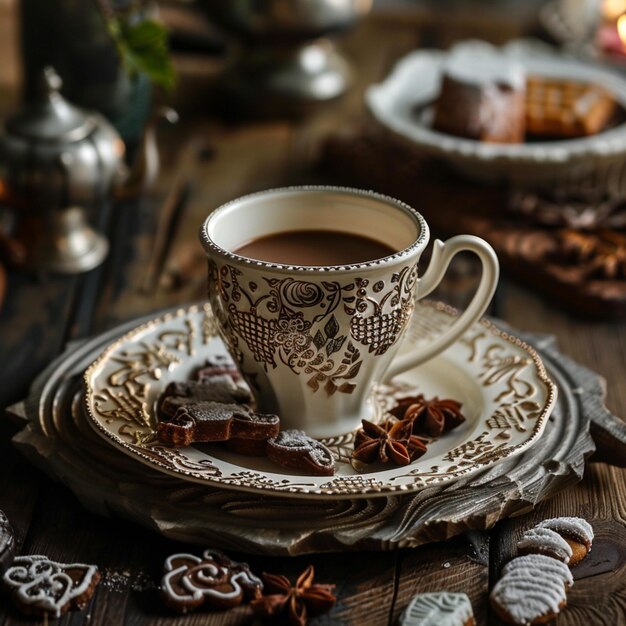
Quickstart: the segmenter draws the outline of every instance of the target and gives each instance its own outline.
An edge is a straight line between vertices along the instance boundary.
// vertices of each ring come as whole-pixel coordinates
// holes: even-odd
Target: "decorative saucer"
[[[396,137],[426,153],[443,159],[470,178],[486,181],[507,181],[519,184],[543,184],[597,176],[609,166],[620,166],[626,152],[626,124],[622,123],[590,137],[527,143],[505,144],[488,143],[457,137],[440,132],[432,127],[433,103],[438,95],[444,67],[450,52],[438,50],[419,50],[410,53],[398,62],[391,73],[383,82],[370,86],[365,95],[367,106],[377,122]],[[458,43],[452,51],[484,58],[507,58],[522,66],[528,74],[596,84],[608,89],[622,107],[626,109],[626,80],[618,74],[587,62],[562,57],[552,48],[534,41],[522,40],[512,42],[499,49],[485,42],[471,40]]]
[[[154,408],[159,395],[170,381],[188,379],[191,372],[209,358],[226,353],[208,305],[180,309],[139,326],[110,345],[85,373],[85,398],[88,420],[100,435],[131,457],[171,475],[210,486],[244,490],[260,494],[315,498],[384,496],[401,492],[415,492],[428,485],[457,478],[488,467],[529,447],[540,437],[556,398],[556,386],[548,377],[540,358],[530,346],[485,320],[474,325],[459,342],[431,361],[403,375],[391,387],[379,386],[371,398],[379,417],[395,402],[392,394],[418,390],[429,396],[452,397],[462,402],[466,422],[430,444],[428,452],[406,467],[373,466],[370,472],[358,473],[350,463],[354,433],[324,440],[336,457],[335,477],[317,477],[294,474],[272,465],[267,459],[237,455],[215,444],[199,444],[183,448],[172,448],[159,443],[155,436],[156,421]],[[412,324],[404,340],[403,351],[414,349],[454,321],[456,312],[444,305],[423,303],[418,305]]]

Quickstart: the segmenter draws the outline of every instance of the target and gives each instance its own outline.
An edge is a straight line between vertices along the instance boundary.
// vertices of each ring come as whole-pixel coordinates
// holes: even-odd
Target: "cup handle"
[[[419,280],[417,287],[417,298],[421,299],[431,293],[440,283],[453,257],[460,252],[465,251],[473,252],[479,257],[482,267],[482,273],[479,286],[469,306],[449,328],[433,341],[423,348],[395,359],[383,378],[387,380],[430,359],[451,345],[474,323],[482,316],[491,300],[497,286],[499,274],[499,265],[497,257],[491,245],[479,237],[468,235],[459,235],[449,239],[445,243],[440,240],[434,242],[431,260],[426,273]]]

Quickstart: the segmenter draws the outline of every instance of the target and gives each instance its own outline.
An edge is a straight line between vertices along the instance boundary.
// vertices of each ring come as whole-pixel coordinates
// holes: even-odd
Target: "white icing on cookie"
[[[418,594],[413,598],[400,619],[400,626],[464,626],[473,615],[472,607],[467,595],[463,593],[438,592]]]
[[[502,570],[503,575],[516,573],[522,575],[527,573],[531,575],[535,573],[558,577],[566,587],[571,587],[574,583],[572,574],[569,568],[563,563],[547,556],[533,554],[518,557],[510,561]]]
[[[223,601],[227,601],[242,597],[252,588],[262,589],[263,582],[247,569],[247,565],[234,562],[218,552],[210,550],[206,550],[201,558],[191,554],[182,553],[169,556],[166,560],[164,566],[165,571],[161,584],[162,591],[168,596],[169,600],[177,605],[183,612],[200,604],[206,599],[214,598]]]
[[[503,570],[503,576],[495,585],[490,596],[491,602],[512,619],[515,624],[523,625],[530,624],[540,617],[558,613],[561,607],[566,601],[566,587],[574,583],[568,567],[562,562],[546,556],[533,554],[516,558],[507,564]]]
[[[526,531],[520,540],[517,544],[517,548],[521,552],[545,554],[564,562],[568,563],[572,555],[572,550],[563,537],[556,532],[547,528],[533,528]]]
[[[594,536],[593,528],[586,520],[576,517],[562,517],[545,520],[538,524],[536,528],[547,528],[552,530],[564,537],[586,545],[587,549],[591,549]]]
[[[14,594],[20,604],[50,613],[56,617],[60,616],[64,607],[84,594],[93,583],[98,570],[96,566],[81,564],[66,564],[54,562],[41,555],[19,556],[14,559],[13,564],[5,573],[3,577],[4,583]],[[73,572],[75,576],[70,576],[69,571]],[[77,581],[77,573],[81,574]]]

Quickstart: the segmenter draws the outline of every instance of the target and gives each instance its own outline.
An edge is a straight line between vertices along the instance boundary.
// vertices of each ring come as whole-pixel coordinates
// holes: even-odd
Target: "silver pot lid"
[[[7,121],[6,126],[8,134],[30,141],[42,141],[60,143],[65,143],[80,140],[89,134],[94,128],[96,124],[94,118],[79,108],[68,102],[60,93],[62,80],[52,67],[46,67],[43,71],[43,90],[39,101],[29,105]]]

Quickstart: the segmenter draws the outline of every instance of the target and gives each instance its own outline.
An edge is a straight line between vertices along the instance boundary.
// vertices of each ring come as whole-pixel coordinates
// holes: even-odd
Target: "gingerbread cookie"
[[[519,555],[534,554],[542,554],[549,557],[557,559],[567,564],[570,560],[572,556],[572,550],[564,538],[554,531],[547,528],[536,527],[525,531],[517,546]]]
[[[527,625],[543,624],[554,618],[566,604],[566,589],[573,585],[573,579],[569,568],[562,562],[544,555],[533,554],[512,559],[503,569],[502,576],[493,589],[490,596],[491,606],[498,617],[508,624]]]
[[[161,584],[160,592],[163,602],[169,607],[183,614],[205,604],[217,609],[227,609],[241,604],[244,599],[253,600],[262,596],[263,582],[252,574],[247,564],[234,562],[219,551],[206,550],[201,558],[191,554],[175,554],[167,558],[164,567],[164,574]]]
[[[196,381],[173,382],[169,384],[161,395],[157,404],[157,416],[162,417],[173,417],[177,409],[192,402],[213,402],[243,404],[249,404],[253,402],[253,398],[248,389],[238,385],[227,375],[219,375],[202,382]]]
[[[80,564],[64,564],[51,561],[46,556],[33,555],[31,556],[19,556],[14,559],[13,564],[4,574],[3,581],[19,609],[26,614],[41,616],[48,614],[58,617],[71,609],[83,609],[91,598],[100,579],[100,575],[96,566]]]
[[[231,435],[227,444],[229,449],[237,453],[252,456],[266,456],[266,450],[267,440],[278,435],[280,427],[280,421],[277,415],[269,414],[262,414],[253,412],[236,414],[232,424]]]
[[[578,564],[588,553],[591,549],[594,536],[593,529],[587,521],[581,518],[575,517],[563,517],[545,520],[536,527],[541,528],[549,529],[559,534],[567,543],[572,551],[572,555],[569,561],[569,566],[572,567]]]
[[[317,440],[313,439],[300,430],[283,430],[275,437],[267,441],[267,456],[273,462],[286,468],[309,474],[320,475],[334,475],[334,463],[332,454],[328,448]]]
[[[279,428],[279,418],[274,415],[268,415],[253,413],[250,408],[244,405],[230,404],[225,404],[217,402],[198,402],[188,404],[179,408],[172,419],[159,422],[157,426],[157,436],[161,442],[177,446],[186,446],[196,442],[212,442],[227,441],[232,438],[246,440],[259,440],[264,441],[278,434]]]
[[[466,593],[435,592],[437,593],[424,593],[416,595],[411,601],[405,610],[400,620],[400,626],[476,626],[471,603]]]
[[[4,513],[0,510],[0,576],[4,573],[13,560],[16,547],[16,542],[14,533],[8,519]]]

